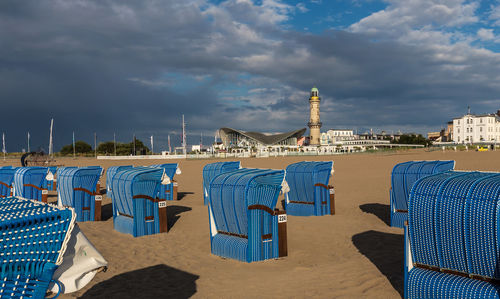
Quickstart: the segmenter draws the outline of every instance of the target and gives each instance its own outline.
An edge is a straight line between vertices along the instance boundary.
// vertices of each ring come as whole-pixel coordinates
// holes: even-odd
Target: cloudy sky
[[[211,141],[217,128],[225,127],[266,132],[282,132],[305,127],[308,120],[308,98],[310,87],[317,86],[320,92],[322,129],[337,128],[367,129],[424,133],[430,130],[439,130],[451,118],[463,115],[470,104],[473,113],[491,113],[500,108],[500,0],[478,1],[446,0],[226,0],[153,0],[149,1],[89,0],[20,1],[4,0],[0,2],[0,100],[2,104],[0,128],[6,134],[7,150],[11,152],[26,149],[26,133],[31,132],[31,147],[47,148],[50,119],[55,118],[55,150],[71,142],[73,130],[77,139],[92,143],[95,131],[99,141],[112,140],[115,132],[118,141],[129,142],[134,134],[144,141],[155,135],[155,150],[165,149],[168,133],[176,146],[180,143],[181,114],[185,114],[190,143],[198,143],[200,134],[206,136],[204,143]]]

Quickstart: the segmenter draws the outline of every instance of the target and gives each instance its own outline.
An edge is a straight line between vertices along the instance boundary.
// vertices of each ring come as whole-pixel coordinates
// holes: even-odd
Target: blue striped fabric
[[[208,206],[208,193],[209,185],[211,181],[214,177],[218,175],[226,172],[238,170],[240,167],[240,161],[229,161],[227,162],[217,162],[208,164],[204,166],[203,171],[203,190],[204,204]]]
[[[68,239],[74,220],[73,212],[68,209],[60,209],[56,207],[14,197],[0,199],[0,298],[44,298],[50,282],[55,271],[62,261],[62,256],[64,252],[64,242]]]
[[[289,165],[286,169],[286,180],[291,190],[287,194],[287,199],[285,202],[285,209],[288,214],[298,216],[320,216],[330,214],[330,198],[329,190],[314,185],[319,183],[328,186],[333,163],[332,161],[324,162],[311,162],[305,161]],[[305,202],[303,203],[295,203],[297,202]]]
[[[209,185],[209,207],[211,231],[211,247],[213,254],[246,262],[258,261],[278,257],[278,239],[277,216],[261,209],[248,209],[252,205],[258,207],[263,206],[273,210],[276,205],[284,175],[284,171],[280,170],[256,169],[248,169],[244,168],[231,172],[223,173],[212,179]],[[215,226],[215,231],[211,230]]]
[[[451,171],[425,177],[417,181],[411,190],[409,202],[409,220],[408,233],[414,267],[409,270],[405,287],[408,298],[500,298],[500,285],[496,282],[490,282],[491,279],[496,280],[500,279],[500,241],[498,237],[500,230],[500,174],[484,172],[459,172]],[[431,270],[426,268],[444,269],[440,271]]]
[[[7,167],[1,167],[0,170],[0,197],[6,197],[11,195],[11,192],[12,184],[14,180],[14,175],[17,168]]]
[[[28,199],[32,199],[40,201],[42,200],[42,191],[35,188],[28,186],[24,185],[29,184],[36,186],[41,189],[45,181],[46,176],[48,172],[48,167],[21,167],[16,170],[14,177],[14,195]]]
[[[391,213],[391,226],[396,227],[403,227],[404,223],[407,219],[408,203],[408,199],[412,186],[417,180],[426,176],[451,170],[454,168],[455,162],[448,160],[443,161],[437,160],[435,161],[412,161],[396,164],[391,173],[390,205]]]
[[[171,182],[170,184],[161,184],[158,191],[158,196],[156,196],[160,199],[167,200],[173,200],[173,183],[174,185],[173,179],[176,173],[177,167],[178,169],[178,164],[176,163],[167,163],[165,164],[161,164],[151,165],[150,167],[156,168],[160,168],[164,170],[164,174],[168,176],[170,178]]]
[[[140,167],[134,167],[120,170],[113,175],[111,183],[113,195],[113,206],[114,228],[119,232],[131,234],[135,237],[153,234],[160,232],[160,227],[158,209],[158,203],[144,198],[132,198],[139,195],[146,196],[155,199],[157,195],[163,172],[162,168]],[[152,219],[145,219],[152,217]]]
[[[62,167],[58,173],[59,181],[57,188],[60,205],[74,208],[77,216],[77,221],[81,222],[86,221],[95,221],[95,199],[96,187],[102,172],[102,168],[93,166],[89,167],[83,167],[79,168],[75,167]],[[87,190],[88,192],[80,190],[74,190],[78,188]]]

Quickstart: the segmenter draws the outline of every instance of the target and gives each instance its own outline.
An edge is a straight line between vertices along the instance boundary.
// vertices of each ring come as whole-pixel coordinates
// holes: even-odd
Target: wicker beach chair
[[[131,165],[127,165],[123,166],[112,166],[106,169],[106,195],[113,201],[112,181],[114,175],[118,172],[127,169],[133,168],[133,166]]]
[[[426,176],[454,169],[455,161],[443,161],[437,160],[435,161],[412,161],[396,164],[391,173],[390,205],[391,226],[403,228],[404,226],[404,222],[408,220],[408,199],[412,186],[417,180]]]
[[[286,169],[286,180],[289,186],[290,190],[287,194],[285,202],[285,209],[288,214],[298,216],[312,216],[333,215],[335,211],[334,204],[334,190],[333,186],[329,185],[330,178],[333,168],[333,161],[323,162],[307,162],[303,161],[289,165]]]
[[[70,209],[61,208],[15,197],[11,197],[0,201],[0,259],[1,267],[0,298],[44,298],[55,271],[62,262],[62,258],[74,224],[75,216],[74,212]]]
[[[97,186],[102,172],[102,168],[93,166],[91,167],[83,167],[79,168],[75,167],[64,167],[59,169],[58,174],[58,183],[57,187],[58,195],[58,202],[59,206],[74,207],[77,216],[76,220],[80,222],[87,221],[101,221],[101,208],[102,196]]]
[[[16,169],[14,176],[14,183],[13,181],[14,189],[14,195],[20,197],[28,199],[39,200],[37,201],[47,202],[48,190],[44,188],[44,184],[46,180],[46,176],[48,172],[48,167],[21,167]]]
[[[209,184],[209,219],[211,238],[211,253],[220,256],[246,262],[251,262],[280,257],[287,255],[286,236],[286,214],[274,209],[284,181],[284,170],[248,169],[243,168],[232,172],[228,172],[218,175]]]
[[[223,173],[238,170],[240,167],[240,161],[230,161],[228,162],[217,162],[208,164],[204,166],[203,171],[203,189],[204,205],[208,205],[208,191],[211,180],[216,176]]]
[[[12,185],[16,168],[8,167],[1,167],[0,170],[0,198],[6,198],[4,197],[12,196],[13,192],[13,188]]]
[[[111,185],[113,196],[113,220],[115,230],[124,233],[131,234],[135,237],[165,232],[167,231],[166,201],[157,199],[156,197],[161,184],[163,169],[159,168],[143,167],[135,167],[121,170],[115,173],[112,178]]]
[[[171,182],[169,183],[160,185],[157,197],[162,200],[178,200],[178,183],[174,179],[175,174],[181,173],[177,163],[167,163],[165,164],[161,164],[151,165],[150,167],[156,168],[160,168],[164,170],[164,175],[163,179]]]
[[[425,177],[415,183],[411,192],[409,200],[408,224],[405,228],[405,298],[500,298],[500,241],[497,236],[500,229],[499,209],[500,205],[500,173],[450,171]]]

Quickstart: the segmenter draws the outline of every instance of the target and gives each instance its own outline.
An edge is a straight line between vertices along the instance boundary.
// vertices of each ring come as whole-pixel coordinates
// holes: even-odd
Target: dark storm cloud
[[[322,120],[326,129],[334,126],[387,128],[413,131],[439,127],[451,118],[461,115],[468,103],[478,112],[492,112],[497,106],[499,58],[495,55],[469,49],[447,53],[439,49],[406,45],[393,41],[374,41],[374,36],[338,31],[327,31],[319,36],[289,31],[279,25],[293,13],[293,8],[278,2],[256,5],[247,1],[227,1],[217,5],[202,1],[76,1],[0,1],[0,99],[9,112],[1,117],[1,129],[7,133],[8,151],[18,151],[25,146],[26,132],[30,131],[33,137],[32,146],[47,144],[50,118],[54,116],[56,124],[56,148],[71,142],[71,132],[76,130],[77,138],[93,143],[93,132],[98,132],[99,140],[111,140],[115,131],[120,141],[129,141],[134,133],[145,142],[150,135],[155,135],[155,148],[166,147],[166,134],[179,135],[181,114],[185,114],[189,129],[196,137],[201,131],[212,134],[218,127],[229,126],[245,130],[284,131],[304,127],[308,119],[307,91],[314,85],[318,86],[322,97]],[[240,96],[224,95],[224,90],[234,88],[257,89]]]

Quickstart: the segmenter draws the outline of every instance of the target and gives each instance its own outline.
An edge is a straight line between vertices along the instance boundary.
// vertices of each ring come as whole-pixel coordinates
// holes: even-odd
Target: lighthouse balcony
[[[322,126],[322,122],[308,122],[308,127],[320,127]]]

